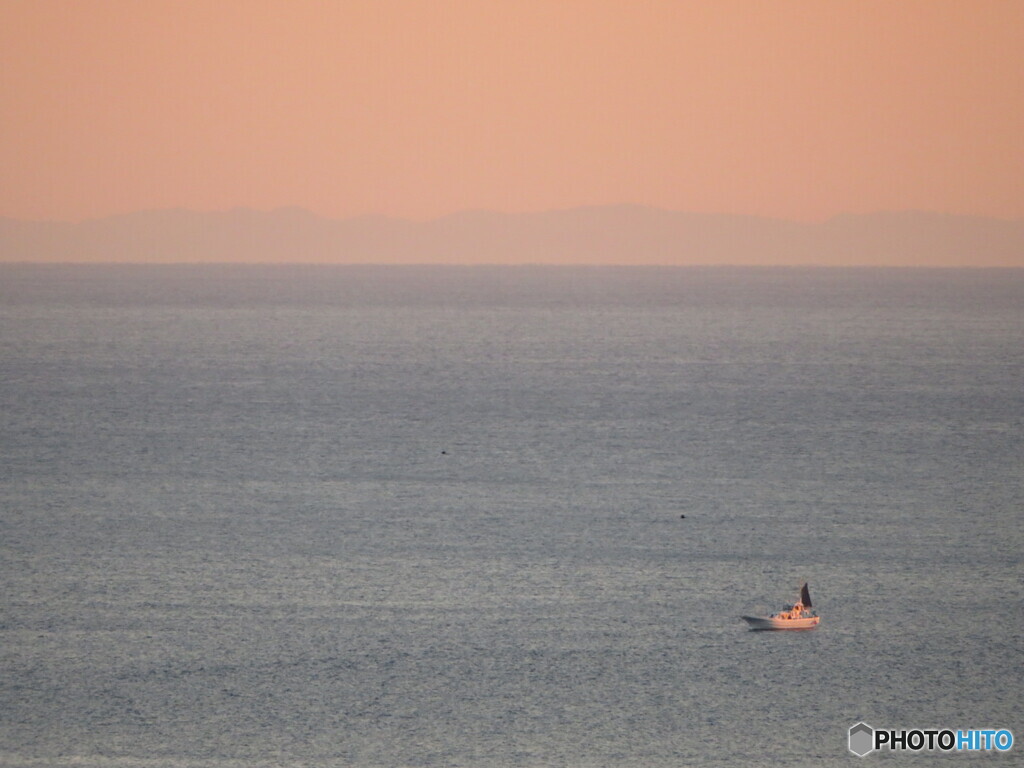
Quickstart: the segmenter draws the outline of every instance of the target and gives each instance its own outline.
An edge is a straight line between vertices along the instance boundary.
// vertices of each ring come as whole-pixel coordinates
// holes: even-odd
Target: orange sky
[[[312,0],[0,0],[0,217],[75,220],[141,209],[181,207],[199,210],[301,206],[332,218],[373,213],[424,219],[468,208],[526,211],[629,202],[685,210],[819,220],[837,213],[907,208],[1024,218],[1024,3],[1017,0]]]

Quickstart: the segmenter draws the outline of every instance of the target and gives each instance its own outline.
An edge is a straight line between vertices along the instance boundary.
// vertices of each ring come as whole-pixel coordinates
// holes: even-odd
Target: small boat
[[[749,624],[752,630],[801,630],[812,629],[820,623],[820,617],[813,611],[807,583],[801,587],[800,599],[793,605],[787,606],[785,610],[767,617],[760,617],[742,616],[741,618]]]

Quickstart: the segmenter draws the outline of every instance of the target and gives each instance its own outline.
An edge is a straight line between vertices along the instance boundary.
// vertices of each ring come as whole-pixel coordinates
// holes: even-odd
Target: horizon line
[[[615,210],[635,210],[713,218],[735,218],[805,225],[823,224],[840,219],[859,218],[890,215],[921,215],[938,217],[976,219],[1004,222],[1022,222],[1024,217],[1010,217],[994,215],[945,211],[922,208],[881,208],[858,212],[852,211],[839,212],[820,218],[790,218],[751,213],[709,211],[670,208],[662,206],[632,203],[611,203],[607,204],[584,204],[564,207],[511,211],[488,208],[465,208],[430,217],[413,217],[382,213],[366,213],[338,216],[327,215],[300,205],[284,205],[265,208],[241,205],[224,208],[192,208],[184,206],[170,206],[162,208],[142,208],[72,219],[50,218],[24,218],[0,213],[0,220],[36,224],[65,224],[72,225],[111,220],[139,215],[171,213],[201,215],[219,215],[249,213],[270,215],[289,212],[302,214],[324,221],[340,222],[366,220],[390,221],[417,224],[429,224],[464,215],[483,215],[514,218],[584,211]]]
[[[1024,266],[1004,265],[921,265],[853,263],[849,264],[793,263],[758,264],[750,263],[692,263],[680,264],[658,263],[591,263],[519,262],[515,263],[489,262],[462,263],[456,262],[394,262],[262,261],[114,261],[46,261],[29,259],[6,261],[0,259],[0,269],[7,267],[143,267],[147,268],[194,267],[288,268],[397,269],[497,269],[518,270],[522,269],[557,270],[595,269],[606,270],[750,270],[764,271],[775,270],[838,271],[971,271],[1024,271]]]

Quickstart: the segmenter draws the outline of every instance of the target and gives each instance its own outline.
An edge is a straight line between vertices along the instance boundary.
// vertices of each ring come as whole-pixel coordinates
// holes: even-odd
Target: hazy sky
[[[468,208],[526,211],[629,202],[685,210],[817,220],[838,213],[907,208],[1024,218],[1024,0],[322,0],[166,0],[0,0],[0,217],[75,220],[141,209],[181,207],[199,210],[301,206],[331,217],[383,214],[425,219]]]

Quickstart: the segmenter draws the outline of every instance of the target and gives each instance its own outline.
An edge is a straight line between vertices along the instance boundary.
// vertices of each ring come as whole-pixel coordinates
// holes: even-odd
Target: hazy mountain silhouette
[[[36,222],[0,219],[0,261],[84,262],[245,262],[569,264],[774,265],[843,265],[1024,267],[1024,220],[1003,220],[918,212],[904,212],[838,216],[821,223],[801,223],[748,216],[697,214],[634,206],[608,206],[519,214],[467,211],[423,223],[377,216],[335,220],[292,208],[264,212],[245,209],[204,213],[181,210],[147,211],[76,223]]]

